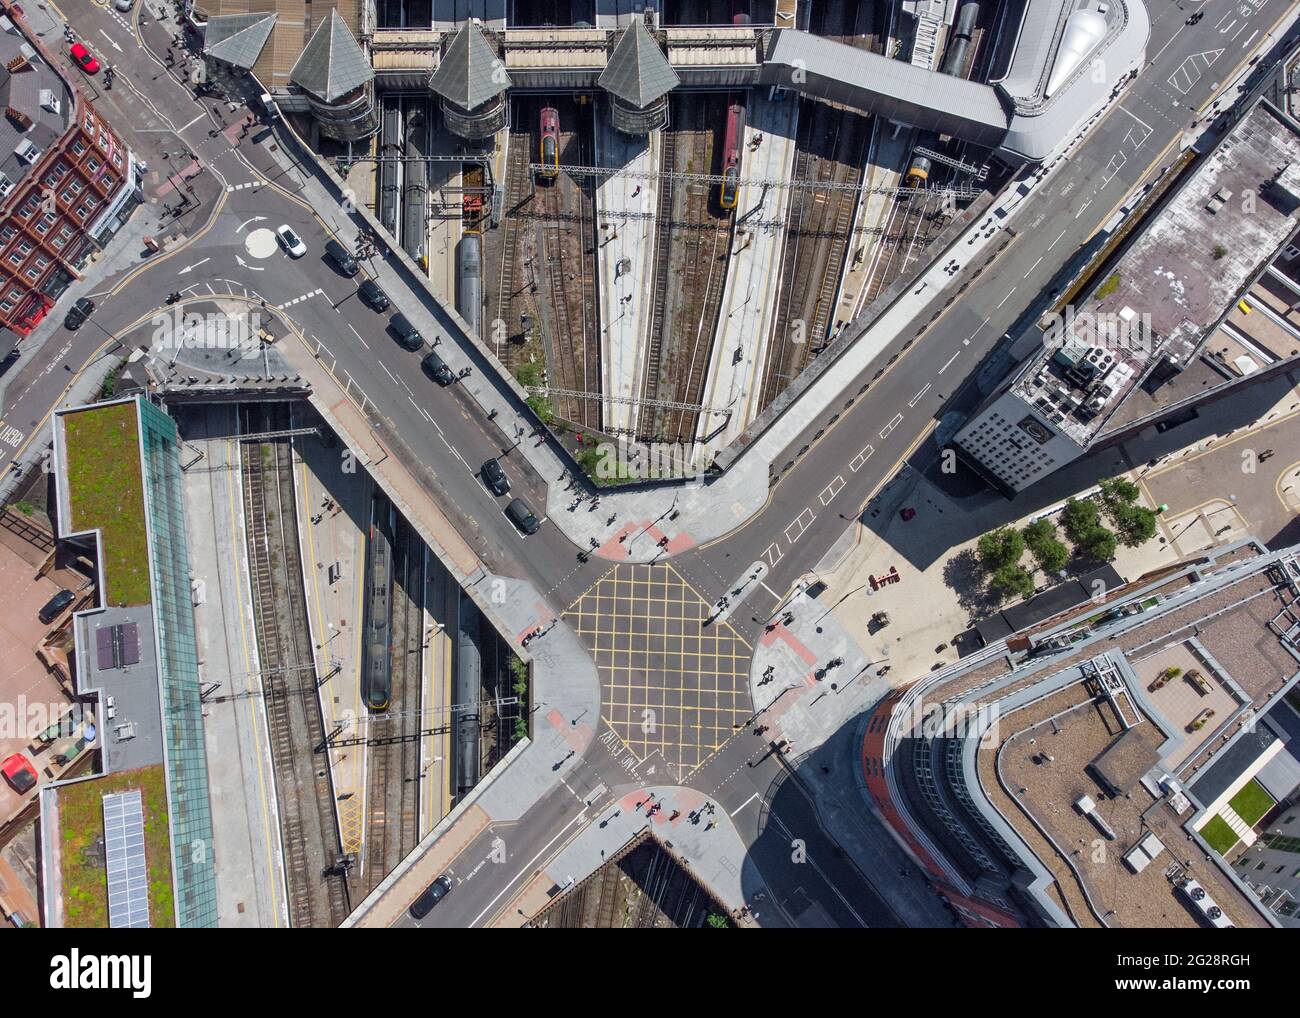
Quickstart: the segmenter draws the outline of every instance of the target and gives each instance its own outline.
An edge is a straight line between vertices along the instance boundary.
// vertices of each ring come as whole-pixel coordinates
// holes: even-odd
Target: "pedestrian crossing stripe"
[[[263,186],[264,182],[259,180],[233,185],[228,185],[226,189],[228,193],[248,188],[257,188]]]
[[[317,289],[300,296],[278,306],[281,310],[290,307],[307,300],[317,295],[323,294],[323,290]]]

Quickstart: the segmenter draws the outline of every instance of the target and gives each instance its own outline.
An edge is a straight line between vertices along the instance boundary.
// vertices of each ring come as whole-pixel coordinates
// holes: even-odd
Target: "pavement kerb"
[[[111,335],[87,357],[85,365],[73,375],[45,414],[31,429],[23,442],[14,453],[11,462],[18,462],[36,437],[42,432],[46,423],[67,398],[69,393],[78,383],[93,363],[103,355],[114,344],[125,346],[121,339]],[[156,312],[151,311],[148,315],[142,316],[120,331],[126,334],[136,329]]]

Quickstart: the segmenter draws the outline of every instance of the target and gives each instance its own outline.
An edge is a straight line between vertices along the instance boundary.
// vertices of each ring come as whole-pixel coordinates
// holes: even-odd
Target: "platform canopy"
[[[276,23],[276,12],[219,15],[209,18],[205,33],[204,54],[227,64],[247,70],[251,70],[261,53]]]
[[[678,85],[679,78],[661,49],[646,28],[643,20],[638,17],[632,20],[618,40],[605,68],[597,80],[598,85],[626,103],[644,110]]]
[[[371,81],[374,75],[368,59],[336,10],[331,9],[328,17],[319,24],[290,72],[291,81],[325,102],[332,102],[354,91]]]
[[[465,110],[472,110],[495,98],[508,88],[511,83],[503,65],[483,35],[482,30],[471,21],[465,21],[451,40],[437,68],[430,77],[428,88]]]

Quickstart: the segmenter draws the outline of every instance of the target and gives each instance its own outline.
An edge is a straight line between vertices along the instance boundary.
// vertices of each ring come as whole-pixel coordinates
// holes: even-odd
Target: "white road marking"
[[[1061,232],[1049,246],[1048,250],[1050,251],[1055,245],[1064,235],[1066,231],[1064,228]]]
[[[879,437],[883,440],[891,433],[902,420],[902,414],[898,413],[879,433]]]
[[[931,387],[931,383],[927,382],[923,388],[908,402],[909,409],[914,407]]]
[[[837,475],[822,491],[819,496],[822,505],[827,506],[843,488],[846,483],[841,475]]]
[[[938,373],[942,374],[952,363],[960,353],[960,349],[952,355],[944,365],[940,368]]]
[[[997,306],[997,308],[1001,308],[1012,295],[1015,291],[1016,287],[1013,287],[1004,297]]]
[[[850,470],[856,473],[872,455],[874,451],[873,446],[867,444],[849,463]]]
[[[177,129],[177,133],[182,132],[196,123],[205,118],[206,114],[201,113],[188,123]]]
[[[764,553],[764,558],[768,560],[770,566],[774,566],[783,558],[783,554],[778,544],[774,543],[768,546]]]
[[[794,521],[785,528],[784,532],[787,542],[794,545],[816,518],[811,508],[805,508]],[[797,526],[799,529],[791,537],[791,530]]]
[[[759,797],[759,793],[755,792],[754,794],[729,814],[734,817],[742,810],[752,802]]]

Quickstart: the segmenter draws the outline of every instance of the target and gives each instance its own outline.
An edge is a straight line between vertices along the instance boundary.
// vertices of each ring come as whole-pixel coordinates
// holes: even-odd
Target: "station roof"
[[[1005,135],[1009,119],[993,87],[944,74],[798,30],[778,29],[772,32],[760,80],[897,120],[990,147],[997,145]]]
[[[326,102],[331,102],[356,90],[373,79],[373,71],[367,58],[345,23],[336,10],[331,9],[329,18],[320,23],[290,72],[291,81]]]
[[[276,13],[272,11],[241,14],[220,15],[209,18],[204,37],[204,53],[227,64],[250,71],[257,61],[276,24]]]
[[[636,17],[620,36],[605,68],[597,82],[600,87],[631,105],[643,109],[676,87],[680,79],[641,19]]]
[[[466,110],[475,109],[502,93],[511,83],[502,63],[483,35],[481,29],[470,21],[466,21],[451,40],[437,68],[430,77],[429,89]]]

